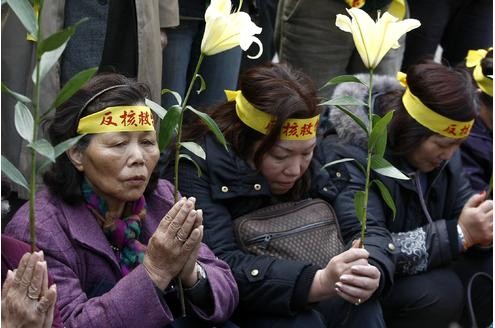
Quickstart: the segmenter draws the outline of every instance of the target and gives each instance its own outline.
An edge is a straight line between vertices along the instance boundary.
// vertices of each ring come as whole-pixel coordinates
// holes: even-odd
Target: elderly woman
[[[316,133],[319,116],[315,88],[307,77],[280,64],[269,64],[247,70],[240,79],[240,90],[228,93],[228,102],[211,109],[211,115],[219,125],[229,145],[228,153],[204,124],[190,125],[185,132],[186,139],[195,141],[202,145],[206,153],[205,161],[191,153],[203,173],[198,177],[196,167],[188,161],[180,161],[180,184],[182,193],[197,198],[197,204],[204,210],[205,242],[217,255],[231,266],[240,290],[240,309],[235,318],[244,327],[312,327],[343,326],[382,327],[383,321],[380,308],[375,300],[368,301],[380,283],[378,269],[367,263],[368,252],[364,249],[353,248],[334,257],[323,267],[309,261],[298,261],[263,255],[255,255],[242,250],[236,241],[233,228],[235,218],[272,204],[301,200],[308,197],[309,168],[317,140]],[[305,130],[291,132],[286,126],[295,124],[305,126]]]
[[[227,264],[220,260],[201,242],[203,234],[202,211],[194,209],[194,198],[183,198],[174,204],[173,187],[168,181],[158,180],[154,172],[159,156],[152,112],[144,103],[150,92],[146,86],[116,74],[96,76],[57,111],[48,128],[48,134],[54,145],[77,135],[85,135],[44,174],[44,182],[48,188],[38,193],[36,199],[37,246],[44,251],[49,270],[57,285],[59,310],[66,326],[102,327],[163,327],[173,322],[180,312],[175,279],[181,279],[184,288],[187,317],[179,320],[190,322],[220,322],[228,319],[237,303],[238,296],[237,287]],[[28,207],[24,206],[16,214],[6,229],[6,234],[28,241]]]
[[[493,205],[484,192],[475,195],[463,171],[458,147],[468,136],[476,115],[476,92],[467,73],[429,60],[425,60],[409,67],[407,74],[398,74],[401,84],[392,77],[377,77],[373,84],[375,112],[381,116],[394,109],[393,117],[388,128],[388,143],[383,157],[409,176],[410,180],[400,180],[377,174],[372,177],[387,186],[397,210],[395,216],[386,204],[375,185],[370,189],[365,247],[369,250],[371,259],[386,278],[384,289],[389,293],[382,293],[382,306],[388,327],[447,327],[451,322],[460,320],[466,297],[465,287],[476,271],[492,273],[492,253],[476,251],[476,245],[491,245],[493,236]],[[355,210],[354,193],[364,189],[365,176],[353,162],[345,162],[329,171],[322,171],[317,178],[324,182],[318,187],[333,191],[333,202],[345,241],[353,240],[359,234],[360,226]],[[351,118],[334,108],[330,117],[338,135],[328,135],[316,157],[322,164],[345,157],[355,158],[361,161],[366,158],[367,137]],[[481,279],[473,284],[474,306],[480,326],[486,327],[491,320],[492,283],[480,288],[485,281]],[[335,96],[351,95],[365,100],[369,92],[364,85],[353,83],[340,85],[335,91]],[[366,108],[355,106],[353,112],[363,118],[367,116]]]

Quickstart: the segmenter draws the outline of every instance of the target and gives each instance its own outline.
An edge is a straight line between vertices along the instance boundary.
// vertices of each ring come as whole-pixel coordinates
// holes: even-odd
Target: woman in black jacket
[[[228,143],[228,152],[201,123],[191,124],[185,132],[186,139],[195,141],[201,145],[207,154],[205,160],[191,154],[203,173],[198,176],[196,167],[188,161],[180,161],[179,182],[181,194],[196,197],[196,205],[203,209],[205,231],[203,241],[211,247],[217,256],[226,261],[231,267],[240,291],[240,310],[235,320],[244,327],[323,327],[327,326],[384,327],[381,310],[376,300],[369,300],[379,283],[379,271],[367,262],[368,252],[363,249],[353,248],[333,258],[324,269],[310,263],[278,259],[268,256],[256,256],[242,251],[237,245],[233,229],[233,220],[242,215],[278,202],[301,199],[306,196],[309,188],[309,167],[316,144],[316,132],[319,116],[315,89],[308,79],[283,65],[269,64],[245,71],[241,78],[239,91],[227,92],[228,102],[210,110],[210,114],[220,127]]]
[[[474,195],[463,172],[458,150],[460,145],[467,137],[475,118],[476,94],[468,75],[460,70],[455,70],[426,59],[408,68],[407,76],[399,74],[402,86],[392,77],[377,77],[374,81],[374,112],[381,116],[394,109],[393,118],[388,128],[388,143],[384,158],[409,176],[410,180],[399,180],[376,174],[372,178],[381,180],[389,189],[397,209],[395,218],[381,197],[379,190],[372,188],[369,195],[367,227],[365,247],[371,252],[369,261],[380,269],[383,279],[382,305],[388,327],[445,327],[460,318],[465,302],[464,288],[472,275],[477,271],[492,272],[492,253],[475,251],[473,245],[492,245],[492,200],[487,200],[484,192]],[[332,199],[345,241],[356,239],[361,228],[354,209],[354,193],[364,189],[365,176],[351,161],[319,172],[320,189],[334,190],[326,199]],[[337,109],[332,109],[330,118],[338,136],[330,135],[323,140],[316,156],[321,165],[345,157],[350,157],[365,161],[368,138],[351,119]],[[481,292],[476,298],[475,310],[485,327],[491,319],[492,283],[485,288],[476,288],[480,281],[473,286]],[[334,96],[350,95],[365,100],[368,94],[367,87],[353,83],[337,87]],[[353,107],[354,114],[366,119],[366,108]]]

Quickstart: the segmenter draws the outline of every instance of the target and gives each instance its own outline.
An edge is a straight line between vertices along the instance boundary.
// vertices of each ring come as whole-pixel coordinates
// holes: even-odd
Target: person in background
[[[163,51],[163,61],[162,88],[178,92],[184,98],[187,87],[190,82],[201,52],[201,43],[205,28],[205,22],[204,17],[208,2],[201,0],[179,0],[179,8],[180,22],[178,26],[165,29],[168,40],[168,45]],[[210,106],[223,101],[223,90],[236,88],[242,56],[242,51],[240,47],[236,47],[227,51],[212,56],[208,56],[204,59],[199,73],[203,78],[206,84],[206,89],[199,94],[192,92],[188,104],[199,110],[206,106]],[[166,109],[176,104],[175,98],[170,94],[163,94],[162,99],[162,106]],[[237,10],[242,1],[234,0],[232,4],[232,10]],[[193,117],[186,111],[185,119],[188,123]],[[247,10],[247,1],[244,1],[242,10]]]
[[[233,227],[235,218],[269,205],[287,201],[307,198],[309,187],[309,167],[317,140],[316,136],[319,114],[315,89],[308,77],[283,65],[271,63],[244,71],[240,79],[240,90],[227,92],[227,102],[210,108],[208,112],[216,122],[226,138],[229,150],[225,150],[206,126],[196,121],[183,131],[183,141],[194,141],[202,146],[206,154],[206,160],[186,150],[202,170],[199,177],[195,165],[189,161],[179,161],[179,185],[182,193],[196,198],[197,205],[204,210],[205,241],[218,257],[226,261],[231,267],[240,290],[240,304],[233,321],[244,327],[355,327],[384,327],[381,310],[377,301],[371,298],[379,284],[380,276],[377,269],[367,262],[368,252],[364,249],[352,248],[332,258],[325,267],[320,267],[309,262],[280,259],[270,256],[258,256],[243,251],[237,243]],[[165,170],[166,177],[171,176],[172,165]],[[292,130],[287,127],[295,125],[299,126]]]
[[[359,3],[364,3],[362,9],[369,13],[372,19],[376,19],[380,12],[387,11],[393,0],[369,0],[365,1],[339,0],[280,0],[278,9],[275,35],[280,62],[284,62],[304,72],[315,82],[316,86],[320,88],[329,80],[339,75],[363,73],[368,71],[356,50],[351,34],[342,32],[333,22],[337,14],[346,14],[346,9]],[[404,51],[404,46],[389,51],[375,70],[375,74],[394,75],[400,68]],[[333,87],[327,87],[320,90],[318,95],[329,99],[333,91]],[[400,38],[399,43],[404,44],[404,38]]]
[[[98,66],[100,71],[117,72],[149,85],[151,89],[150,98],[156,102],[160,102],[162,62],[162,49],[166,44],[165,28],[178,25],[179,21],[177,0],[158,0],[136,1],[132,0],[64,1],[44,0],[41,23],[42,34],[45,38],[85,18],[88,19],[79,25],[69,41],[60,59],[46,75],[41,84],[40,108],[43,114],[55,99],[57,94],[65,84],[80,71]],[[35,63],[34,49],[35,43],[26,40],[26,30],[8,4],[4,3],[2,7],[2,51],[1,55],[2,71],[2,82],[12,90],[29,97],[33,97],[33,86],[31,78]],[[2,155],[29,177],[31,159],[14,125],[14,107],[17,100],[4,91],[1,96],[2,108]],[[2,228],[28,197],[25,189],[2,177],[2,199],[9,202],[11,210],[2,221]]]
[[[493,175],[493,48],[487,49],[469,50],[465,65],[471,69],[475,85],[478,90],[479,98],[479,109],[478,114],[468,139],[461,146],[461,153],[464,169],[474,191],[486,191],[491,194],[489,185]]]
[[[56,299],[57,295],[56,286],[52,284],[47,272],[47,267],[42,251],[30,253],[29,245],[25,243],[4,235],[1,236],[2,255],[2,290],[1,323],[3,327],[46,328],[52,327],[55,328],[63,327],[58,310],[56,306]]]
[[[417,60],[427,56],[433,56],[441,46],[441,57],[452,67],[464,61],[467,51],[471,49],[489,48],[493,43],[493,1],[489,0],[410,0],[408,4],[411,18],[419,19],[422,26],[408,33],[405,44],[405,50],[402,65],[402,70],[406,70],[408,66],[414,64]]]
[[[476,91],[466,71],[447,67],[431,60],[423,60],[409,67],[407,74],[398,74],[402,86],[393,78],[376,76],[373,81],[374,113],[382,116],[393,110],[393,116],[388,128],[388,138],[384,158],[407,176],[409,180],[398,179],[374,173],[371,178],[381,181],[388,189],[395,204],[396,213],[389,209],[375,183],[370,187],[367,214],[365,247],[370,253],[370,261],[376,265],[388,283],[380,297],[387,327],[448,327],[451,322],[467,318],[466,287],[476,272],[492,273],[492,252],[481,252],[477,246],[491,246],[493,238],[493,201],[486,199],[486,192],[474,193],[462,169],[459,147],[468,137],[476,116]],[[350,242],[359,236],[361,226],[355,213],[354,194],[365,189],[365,175],[352,160],[315,174],[315,180],[326,181],[318,186],[333,192],[327,198],[334,206],[345,242]],[[337,133],[328,135],[321,143],[322,147],[315,157],[322,164],[348,157],[357,159],[362,165],[366,164],[368,139],[363,130],[345,113],[334,108],[330,117]],[[492,316],[492,282],[477,281],[473,291],[473,303],[479,326],[487,326]],[[368,88],[356,83],[340,84],[333,96],[351,95],[364,101],[368,96]],[[351,111],[366,121],[368,108],[353,106]]]
[[[227,321],[238,302],[238,290],[228,265],[219,259],[201,242],[203,234],[202,210],[195,208],[195,198],[174,200],[174,187],[167,181],[158,179],[155,170],[159,155],[152,113],[144,103],[151,93],[147,86],[118,74],[105,74],[96,76],[56,111],[54,117],[48,121],[47,135],[54,144],[76,136],[83,136],[78,142],[58,158],[44,176],[46,189],[37,193],[35,207],[37,246],[43,250],[52,276],[57,286],[58,304],[65,326],[101,327],[110,325],[118,327],[164,327],[183,324],[191,326],[211,325]],[[6,228],[6,234],[25,241],[29,240],[29,208],[26,203],[15,215]],[[181,279],[184,289],[187,316],[182,319],[176,279]]]

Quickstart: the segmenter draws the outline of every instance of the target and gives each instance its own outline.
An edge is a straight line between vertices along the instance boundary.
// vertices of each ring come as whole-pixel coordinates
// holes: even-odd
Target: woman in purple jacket
[[[150,91],[146,86],[116,74],[104,74],[96,77],[57,110],[46,131],[54,145],[72,137],[83,135],[77,144],[61,155],[44,176],[44,183],[49,188],[38,193],[36,199],[37,246],[44,251],[49,270],[57,285],[58,303],[62,319],[67,327],[161,327],[179,324],[197,327],[227,320],[238,302],[238,291],[229,267],[201,243],[203,233],[202,210],[194,208],[195,198],[183,198],[174,204],[173,186],[165,180],[158,180],[155,170],[159,152],[150,108],[144,105]],[[6,234],[28,241],[28,206],[24,206],[16,214],[6,229]],[[174,321],[180,314],[177,288],[173,282],[181,279],[184,289],[187,317]]]

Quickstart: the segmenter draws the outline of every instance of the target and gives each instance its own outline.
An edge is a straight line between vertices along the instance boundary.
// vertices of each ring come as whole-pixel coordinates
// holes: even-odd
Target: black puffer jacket
[[[184,196],[193,196],[197,199],[195,207],[203,209],[204,227],[205,227],[203,240],[213,251],[216,255],[230,265],[239,288],[241,310],[276,315],[291,315],[308,308],[307,300],[311,284],[318,268],[308,263],[280,260],[267,256],[254,256],[246,253],[238,248],[233,229],[233,219],[268,205],[272,197],[268,184],[264,177],[249,167],[247,163],[231,151],[228,152],[220,145],[211,133],[202,139],[201,145],[207,154],[206,161],[190,153],[203,172],[198,178],[197,169],[190,161],[180,160],[179,189]],[[169,169],[165,174],[170,178],[171,173]]]
[[[382,281],[386,290],[395,276],[416,274],[448,263],[459,256],[459,244],[457,230],[457,220],[466,201],[472,194],[469,182],[463,173],[460,157],[458,152],[441,167],[420,178],[420,172],[414,172],[405,161],[386,152],[385,158],[404,173],[409,176],[411,180],[398,180],[374,173],[372,178],[381,180],[388,188],[395,202],[397,213],[394,219],[390,210],[384,203],[377,188],[371,188],[368,206],[366,247],[370,252],[371,262],[379,267],[383,276]],[[365,177],[361,170],[352,162],[345,162],[331,167],[323,171],[314,171],[315,191],[322,195],[327,191],[327,198],[333,205],[339,221],[343,237],[346,242],[359,238],[360,226],[354,210],[354,194],[360,190],[364,190]],[[363,131],[348,116],[337,109],[332,109],[330,117],[338,135],[330,135],[321,141],[315,158],[321,166],[331,161],[348,157],[357,158],[365,164],[367,139]],[[341,84],[335,91],[334,96],[350,95],[365,101],[368,89],[360,84]],[[380,77],[374,81],[376,95],[391,88],[402,88],[393,78]],[[367,123],[365,109],[355,106],[352,110]],[[420,181],[428,181],[426,190],[422,189]],[[367,81],[366,77],[361,76],[362,81]]]

